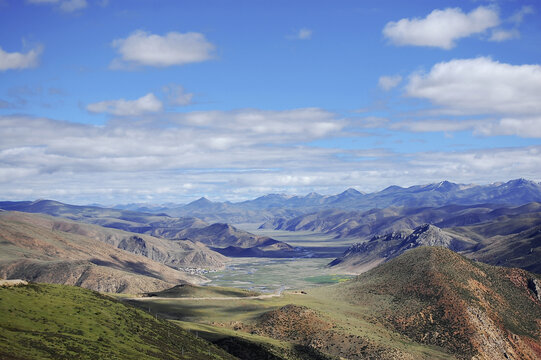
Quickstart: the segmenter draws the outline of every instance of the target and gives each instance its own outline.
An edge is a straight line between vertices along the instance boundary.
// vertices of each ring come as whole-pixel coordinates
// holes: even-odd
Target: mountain
[[[371,314],[371,322],[380,323],[421,344],[441,347],[458,358],[471,359],[538,359],[541,355],[541,305],[539,293],[541,283],[538,277],[523,270],[508,268],[496,267],[468,260],[450,250],[439,247],[420,247],[406,252],[400,256],[367,272],[348,282],[334,286],[333,298],[345,300]]]
[[[363,211],[326,210],[297,217],[289,220],[282,218],[277,218],[261,225],[260,228],[267,228],[279,230],[298,231],[310,231],[323,232],[334,236],[338,238],[349,237],[366,238],[391,232],[412,229],[423,224],[428,223],[444,228],[470,225],[493,221],[503,216],[513,217],[528,214],[534,218],[541,219],[541,204],[535,202],[520,206],[503,206],[499,204],[451,205],[440,207],[423,207],[419,208],[393,207]]]
[[[315,193],[311,193],[305,196],[295,196],[280,194],[270,194],[253,199],[236,203],[226,202],[212,202],[203,198],[189,204],[175,206],[169,205],[155,208],[152,212],[164,212],[172,216],[186,217],[193,216],[212,222],[227,222],[232,223],[255,222],[265,222],[277,217],[283,218],[287,220],[306,214],[331,209],[338,209],[346,211],[363,211],[393,207],[419,208],[424,207],[441,207],[447,205],[470,205],[486,203],[513,206],[521,205],[531,202],[541,202],[541,183],[522,179],[517,179],[502,183],[497,183],[486,185],[457,184],[447,181],[431,184],[413,186],[405,188],[398,186],[391,186],[381,191],[367,194],[351,188],[337,195],[322,195]],[[147,206],[139,209],[148,210]]]
[[[209,224],[198,218],[176,218],[166,215],[142,213],[132,211],[86,206],[78,206],[66,204],[50,200],[39,200],[32,202],[0,202],[0,209],[20,211],[34,213],[42,213],[106,227],[172,240],[186,240],[190,241],[187,245],[177,241],[175,246],[170,242],[161,242],[161,247],[170,246],[167,252],[171,252],[171,246],[178,248],[184,246],[196,246],[203,250],[199,245],[194,245],[193,242],[199,242],[213,247],[216,251],[231,246],[244,249],[253,248],[252,253],[261,253],[269,257],[298,257],[297,252],[287,244],[265,237],[258,236],[235,228],[227,224]],[[143,246],[142,241],[149,242],[149,237],[141,240],[133,239],[125,241],[122,245],[126,248],[135,248]],[[171,256],[163,252],[159,254],[152,251],[150,255],[162,258]],[[176,266],[183,265],[174,259],[165,260],[169,265]],[[282,243],[280,247],[269,248],[268,245]],[[199,199],[201,203],[209,204],[207,199]],[[266,246],[265,250],[256,248]],[[217,262],[224,261],[218,258]],[[121,244],[115,243],[115,247]],[[132,242],[127,245],[126,241]],[[155,243],[156,239],[151,240]]]
[[[432,246],[449,248],[454,251],[458,251],[473,247],[478,243],[467,238],[456,235],[443,230],[433,225],[426,224],[416,228],[412,231],[409,230],[394,232],[384,235],[375,236],[368,241],[363,243],[357,243],[353,245],[339,258],[332,261],[329,266],[356,273],[364,272],[382,263],[398,256],[410,249],[423,246]]]
[[[46,284],[31,284],[23,286],[0,287],[0,331],[2,338],[0,342],[0,359],[141,359],[145,360],[202,359],[237,359],[221,349],[167,321],[157,319],[155,315],[147,313],[98,293],[76,287]]]
[[[136,293],[161,290],[184,282],[200,283],[206,278],[174,269],[140,254],[132,253],[118,248],[114,244],[134,238],[129,234],[114,232],[100,232],[100,228],[57,219],[45,215],[14,212],[0,212],[0,276],[4,278],[19,278],[31,281],[75,285],[99,291],[110,292]],[[95,238],[102,236],[111,243],[103,242]],[[156,241],[156,251],[160,251],[159,243]],[[150,237],[145,238],[152,243]],[[148,245],[153,249],[154,245]],[[170,259],[176,255],[172,254]]]
[[[518,208],[505,208],[494,210],[492,219],[475,225],[454,227],[442,229],[430,224],[425,224],[414,229],[391,232],[384,235],[376,235],[366,242],[354,244],[340,257],[332,261],[329,266],[355,273],[360,273],[368,270],[403,253],[409,249],[421,246],[435,246],[444,247],[460,253],[469,258],[495,265],[520,268],[541,274],[541,215],[537,210],[539,204],[535,203]]]

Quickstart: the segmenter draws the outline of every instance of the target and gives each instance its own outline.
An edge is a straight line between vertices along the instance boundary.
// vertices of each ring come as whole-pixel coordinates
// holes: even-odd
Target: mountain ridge
[[[328,209],[354,210],[359,211],[397,206],[412,207],[438,207],[452,204],[463,205],[470,205],[484,203],[519,205],[534,201],[541,202],[541,183],[524,179],[516,179],[505,182],[498,182],[486,185],[460,184],[450,182],[446,180],[436,183],[403,187],[392,185],[380,191],[370,193],[366,193],[350,188],[336,195],[322,195],[315,193],[310,193],[304,196],[279,194],[268,194],[251,200],[247,200],[235,203],[227,202],[213,202],[205,198],[205,207],[198,207],[193,204],[202,199],[187,204],[169,205],[165,207],[159,207],[156,211],[165,212],[172,216],[197,216],[207,221],[236,223],[260,221],[264,222],[280,216],[289,219],[296,216]]]

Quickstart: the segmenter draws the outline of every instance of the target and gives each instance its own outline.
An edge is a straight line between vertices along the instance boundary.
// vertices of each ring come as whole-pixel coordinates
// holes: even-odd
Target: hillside
[[[216,343],[224,341],[241,346],[253,342],[261,345],[276,355],[289,353],[287,349],[299,349],[305,354],[314,353],[312,358],[351,359],[474,359],[478,360],[537,359],[541,356],[541,280],[538,276],[519,269],[497,267],[471,261],[445,248],[424,246],[413,249],[351,280],[334,285],[311,288],[304,291],[286,291],[282,296],[263,299],[240,298],[235,301],[220,301],[215,298],[177,301],[148,299],[138,306],[166,314],[173,319],[180,319],[183,327],[200,330],[202,335]]]
[[[266,247],[265,252],[266,256],[293,257],[298,256],[289,245],[269,238],[255,235],[226,224],[209,224],[197,218],[174,218],[164,214],[153,214],[91,206],[78,206],[66,204],[50,200],[39,200],[32,202],[25,201],[19,202],[0,202],[0,209],[33,213],[40,213],[110,228],[172,240],[190,240],[194,242],[200,242],[213,247],[218,251],[231,246],[236,248],[247,249],[246,253],[256,253],[264,250],[259,247]],[[130,240],[131,244],[126,244],[126,248],[141,247],[140,240]],[[222,259],[207,259],[216,262],[215,267],[222,267],[219,263]],[[281,243],[274,249],[267,247],[276,243]],[[176,267],[175,259],[171,259],[171,264]],[[156,256],[163,258],[163,253]],[[198,250],[205,251],[200,246]],[[207,257],[212,258],[207,251]],[[158,242],[153,238],[152,243]],[[251,255],[238,255],[242,256],[253,256]],[[164,247],[163,243],[160,247]]]
[[[153,314],[149,314],[92,291],[80,288],[60,285],[32,284],[22,286],[0,287],[0,338],[0,359],[20,360],[27,359],[137,359],[236,359],[217,347],[183,330],[170,322],[156,319]]]
[[[88,236],[82,234],[86,228],[85,224],[77,227],[77,223],[65,221],[42,215],[13,212],[0,212],[0,276],[6,278],[21,278],[33,281],[75,285],[99,291],[135,293],[162,290],[183,282],[200,282],[206,279],[177,270],[144,256],[132,253],[95,239],[92,235],[99,233],[99,229],[91,226]],[[62,231],[67,228],[76,227],[78,232]]]
[[[521,213],[524,209],[511,209],[505,208],[492,211],[498,216],[491,220],[476,225],[455,227],[443,229],[428,224],[422,225],[412,230],[405,230],[374,236],[368,241],[354,244],[340,257],[332,261],[329,265],[339,270],[358,274],[368,270],[403,253],[408,249],[423,246],[438,246],[445,247],[460,253],[469,258],[478,260],[489,264],[510,267],[517,267],[541,274],[541,218],[539,212]],[[537,202],[526,206],[537,210]]]
[[[151,292],[143,295],[147,297],[186,298],[213,298],[218,297],[222,298],[235,297],[247,297],[259,295],[259,293],[252,291],[242,289],[213,286],[200,286],[192,284],[181,284],[169,289],[157,292]]]
[[[354,273],[360,273],[368,270],[383,262],[388,261],[402,254],[407,250],[423,246],[432,246],[449,248],[454,251],[459,251],[476,246],[478,243],[466,237],[459,236],[441,229],[432,225],[426,224],[411,230],[406,230],[372,237],[368,242],[353,244],[342,256],[332,261],[328,266]]]
[[[538,359],[541,355],[541,299],[539,292],[539,279],[526,271],[492,266],[470,261],[447,249],[436,247],[422,247],[406,252],[400,256],[361,275],[349,282],[335,286],[335,298],[341,298],[369,310],[375,320],[422,344],[439,346],[462,358],[495,359]]]
[[[195,268],[218,269],[223,268],[227,258],[209,249],[199,242],[194,242],[190,240],[178,241],[141,234],[138,234],[115,229],[57,218],[49,217],[46,219],[43,215],[40,224],[56,231],[85,236],[114,246],[120,249],[150,258],[150,259],[164,264],[174,268]]]

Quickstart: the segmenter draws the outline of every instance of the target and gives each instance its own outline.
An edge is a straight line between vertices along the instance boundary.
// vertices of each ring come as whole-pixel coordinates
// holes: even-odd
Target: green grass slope
[[[157,292],[152,292],[145,294],[148,297],[182,298],[219,298],[240,297],[238,298],[255,296],[260,295],[258,292],[241,289],[224,287],[212,286],[201,286],[190,284],[182,284],[165,290]]]
[[[24,286],[0,287],[0,359],[16,360],[21,359],[236,359],[234,357],[204,340],[196,337],[170,322],[158,319],[147,313],[119,302],[95,292],[80,288],[61,285],[32,284]]]

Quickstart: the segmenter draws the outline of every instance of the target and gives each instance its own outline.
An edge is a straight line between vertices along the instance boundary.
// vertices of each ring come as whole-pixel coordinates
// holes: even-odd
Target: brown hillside
[[[538,359],[541,355],[541,302],[530,284],[538,283],[537,278],[524,270],[496,267],[470,261],[447,249],[435,247],[422,247],[410,251],[374,269],[359,276],[354,280],[337,287],[338,293],[353,303],[373,308],[375,318],[414,340],[424,344],[437,345],[463,358],[494,359]]]
[[[0,212],[0,276],[7,278],[20,278],[33,281],[77,285],[94,290],[114,292],[145,292],[162,290],[183,282],[201,282],[204,278],[176,270],[143,256],[130,253],[87,236],[60,231],[54,228],[51,218],[47,216],[13,212]]]

